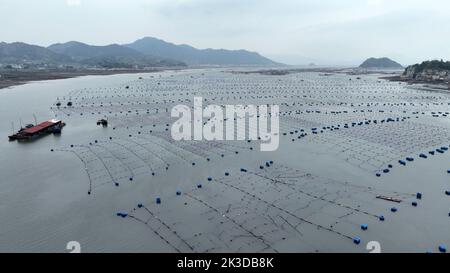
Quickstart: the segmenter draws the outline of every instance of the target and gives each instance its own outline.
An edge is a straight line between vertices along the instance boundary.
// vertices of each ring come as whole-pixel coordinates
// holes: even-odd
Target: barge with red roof
[[[33,126],[27,126],[21,129],[16,133],[8,137],[10,141],[19,140],[17,141],[26,140],[31,140],[43,135],[52,133],[55,134],[61,133],[62,128],[65,126],[65,123],[60,120],[52,119]]]

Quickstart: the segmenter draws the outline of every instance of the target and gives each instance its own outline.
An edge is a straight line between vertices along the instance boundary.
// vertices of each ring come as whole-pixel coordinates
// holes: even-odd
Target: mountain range
[[[97,67],[106,68],[137,68],[171,66],[202,65],[277,65],[277,63],[254,52],[243,50],[205,49],[198,49],[188,45],[177,45],[158,39],[150,37],[146,37],[129,44],[122,45],[114,44],[103,46],[94,46],[75,41],[54,44],[47,47],[43,47],[19,42],[11,43],[0,43],[0,64],[55,65],[63,65]]]
[[[182,61],[189,65],[275,65],[277,63],[256,53],[245,50],[206,49],[197,49],[188,45],[176,45],[156,38],[148,37],[138,40],[133,43],[124,45],[125,46],[145,54],[157,56],[164,58],[171,58]]]
[[[0,63],[11,64],[38,63],[68,63],[72,62],[71,58],[67,56],[56,53],[46,48],[38,46],[32,45],[27,44],[19,42],[12,43],[8,43],[0,42]]]

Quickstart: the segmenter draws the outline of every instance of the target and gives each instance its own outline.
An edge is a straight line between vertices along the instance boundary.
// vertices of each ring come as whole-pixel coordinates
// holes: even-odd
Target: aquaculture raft
[[[52,133],[56,134],[61,132],[62,129],[65,125],[65,123],[60,120],[51,119],[53,120],[46,121],[34,126],[30,127],[31,128],[22,129],[18,132],[17,133],[10,136],[9,135],[9,140],[12,141],[19,140],[17,141],[24,140],[30,140],[42,135]]]

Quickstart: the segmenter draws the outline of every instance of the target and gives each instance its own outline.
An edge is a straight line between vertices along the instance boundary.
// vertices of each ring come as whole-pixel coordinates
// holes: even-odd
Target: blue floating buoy
[[[118,211],[117,216],[124,218],[128,216],[128,214],[123,212],[119,212]]]
[[[446,253],[446,249],[447,250],[445,245],[439,245],[439,251],[442,253]]]
[[[229,176],[229,173],[227,172],[225,172],[225,176]]]
[[[192,162],[192,166],[195,166],[197,164],[194,162]]]
[[[179,195],[177,196],[181,195],[181,190],[178,189],[176,192],[176,195]]]
[[[133,181],[133,177],[131,177],[130,176],[129,181]]]
[[[379,218],[380,221],[384,221],[385,219],[386,218],[382,215],[380,215]]]
[[[396,212],[397,210],[397,208],[396,207],[392,207],[391,210],[391,212]]]
[[[161,199],[162,198],[158,197],[156,199],[156,204],[161,204]]]
[[[416,195],[417,200],[418,199],[422,199],[422,193],[418,192]]]
[[[417,206],[417,202],[413,201],[412,204],[412,206],[416,207]]]
[[[450,169],[446,171],[448,172],[446,173],[449,173],[450,175]]]
[[[362,224],[361,227],[362,230],[367,230],[368,229],[368,225],[366,224]]]
[[[119,185],[119,183],[115,182],[115,186],[118,187]]]
[[[358,237],[354,237],[353,240],[354,243],[358,245],[359,243],[360,245],[361,239]]]

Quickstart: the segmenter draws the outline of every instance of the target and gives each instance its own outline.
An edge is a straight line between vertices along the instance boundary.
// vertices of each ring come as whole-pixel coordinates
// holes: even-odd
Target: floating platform
[[[382,196],[383,195],[379,195],[375,197],[378,199],[380,199],[393,202],[400,203],[403,201],[401,199],[397,199],[392,197]]]
[[[53,120],[46,121],[34,126],[33,126],[19,130],[20,131],[15,134],[11,135],[8,137],[10,141],[12,141],[19,140],[17,141],[26,140],[31,140],[43,135],[52,133],[56,134],[61,133],[62,128],[65,126],[65,123],[60,120],[52,119]]]

